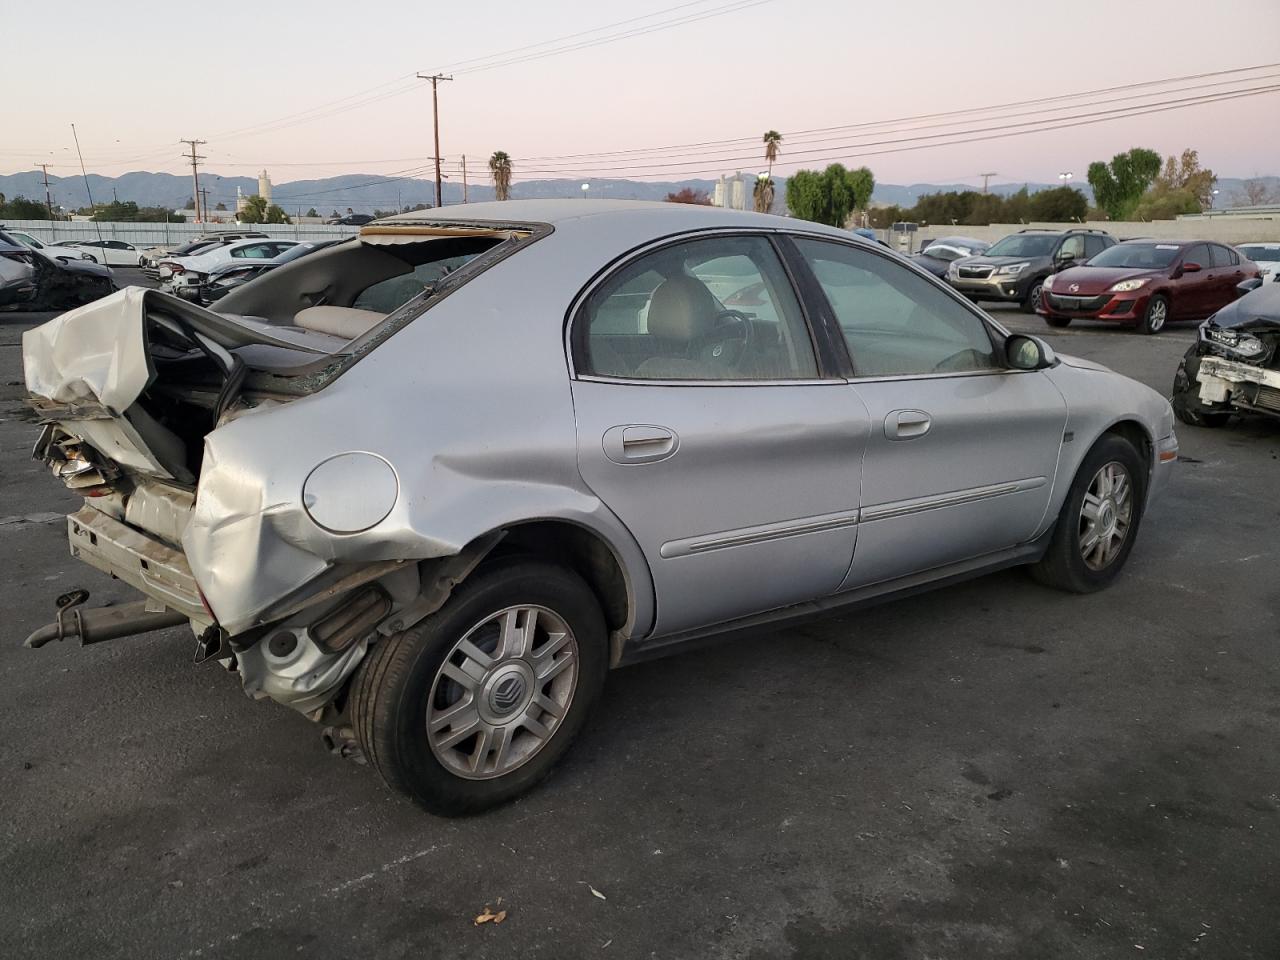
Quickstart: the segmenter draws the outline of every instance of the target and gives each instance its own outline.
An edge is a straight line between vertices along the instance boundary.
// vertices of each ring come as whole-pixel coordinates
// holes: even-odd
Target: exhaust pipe
[[[188,617],[177,611],[166,609],[158,613],[145,610],[147,600],[117,606],[84,610],[77,607],[60,611],[59,619],[34,631],[24,642],[26,648],[39,648],[51,641],[78,638],[82,646],[145,633],[180,625],[188,621]]]

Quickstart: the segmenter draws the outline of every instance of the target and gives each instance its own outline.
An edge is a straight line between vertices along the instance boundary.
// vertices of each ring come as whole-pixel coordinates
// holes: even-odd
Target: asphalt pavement
[[[63,516],[77,501],[28,456],[37,428],[24,405],[19,335],[43,317],[0,312],[0,685],[0,957],[169,958],[868,958],[1216,958],[1274,960],[1280,955],[1280,736],[1279,424],[1255,420],[1216,431],[1179,426],[1183,458],[1169,493],[1146,517],[1126,572],[1109,591],[1081,598],[1046,590],[1017,570],[839,617],[742,639],[613,673],[594,723],[552,778],[525,799],[472,820],[436,820],[390,794],[367,767],[328,754],[314,725],[278,705],[246,699],[236,678],[213,665],[193,666],[191,632],[183,629],[81,649],[68,642],[26,651],[21,638],[51,617],[56,594],[85,586],[96,601],[127,599],[131,591],[69,558]],[[1156,338],[1091,323],[1051,332],[1036,318],[998,310],[1009,327],[1044,335],[1058,350],[1099,361],[1164,391],[1195,330],[1176,326]],[[508,911],[502,924],[472,922],[485,907]]]

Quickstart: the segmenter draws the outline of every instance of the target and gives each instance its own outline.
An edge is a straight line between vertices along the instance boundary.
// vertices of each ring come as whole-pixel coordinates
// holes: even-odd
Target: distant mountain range
[[[350,208],[361,213],[434,201],[434,183],[426,179],[391,179],[370,172],[274,184],[272,200],[291,214],[314,207],[321,215]],[[87,177],[95,203],[133,200],[141,206],[160,206],[176,209],[185,206],[192,195],[191,177],[165,173],[133,172],[115,178],[94,174]],[[616,179],[590,180],[590,197],[660,200],[686,187],[711,193],[716,181],[703,179],[657,182]],[[917,198],[928,193],[977,189],[971,184],[916,183],[907,185],[877,184],[872,202],[912,207]],[[233,209],[238,186],[246,196],[257,192],[257,178],[219,175],[208,170],[201,175],[201,187],[208,190],[208,203]],[[582,196],[581,179],[517,181],[511,193],[516,199]],[[0,176],[0,192],[9,198],[21,196],[42,202],[44,198],[43,178],[39,170]],[[89,205],[89,198],[82,177],[49,177],[54,203],[70,210]],[[1223,178],[1218,181],[1220,207],[1244,204],[1243,178]],[[463,201],[462,185],[451,180],[443,185],[444,202],[451,205]],[[487,180],[469,186],[468,197],[472,202],[494,198]],[[991,184],[991,192],[1006,195],[1023,188],[1022,183]],[[1271,191],[1280,191],[1280,176],[1261,177]],[[1060,186],[1056,184],[1027,183],[1032,192]],[[1092,193],[1086,182],[1072,182],[1092,201]],[[777,193],[779,206],[785,191],[785,180],[780,177]]]

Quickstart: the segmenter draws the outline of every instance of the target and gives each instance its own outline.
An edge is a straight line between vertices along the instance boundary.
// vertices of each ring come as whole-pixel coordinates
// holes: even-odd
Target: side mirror
[[[1199,273],[1202,269],[1200,264],[1196,262],[1184,262],[1180,269],[1180,273]]]
[[[1262,286],[1264,281],[1261,277],[1254,277],[1243,280],[1236,285],[1236,289],[1240,295],[1246,294]]]
[[[1037,337],[1019,334],[1013,334],[1005,340],[1006,359],[1010,367],[1017,370],[1033,370],[1044,369],[1056,365],[1058,361],[1055,353],[1049,344]]]

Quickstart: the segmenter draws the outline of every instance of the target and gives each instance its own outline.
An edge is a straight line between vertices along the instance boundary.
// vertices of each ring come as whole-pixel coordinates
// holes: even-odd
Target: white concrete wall
[[[4,225],[12,229],[25,231],[46,242],[52,243],[65,240],[97,240],[101,231],[101,239],[118,239],[135,245],[148,246],[165,243],[179,243],[203,233],[253,231],[284,239],[309,240],[321,240],[354,235],[358,231],[358,227],[319,224],[315,223],[241,225],[229,224],[105,222],[97,223],[87,221],[7,220]]]
[[[993,242],[1011,233],[1030,228],[1060,230],[1082,227],[1106,231],[1118,239],[1145,237],[1164,240],[1209,240],[1233,244],[1262,241],[1280,241],[1280,213],[1245,216],[1218,214],[1205,214],[1170,220],[1143,222],[1090,221],[1083,223],[1065,223],[993,224],[986,226],[946,225],[921,225],[917,234],[916,250],[922,240],[951,235],[960,235]],[[888,231],[877,231],[887,239]]]

